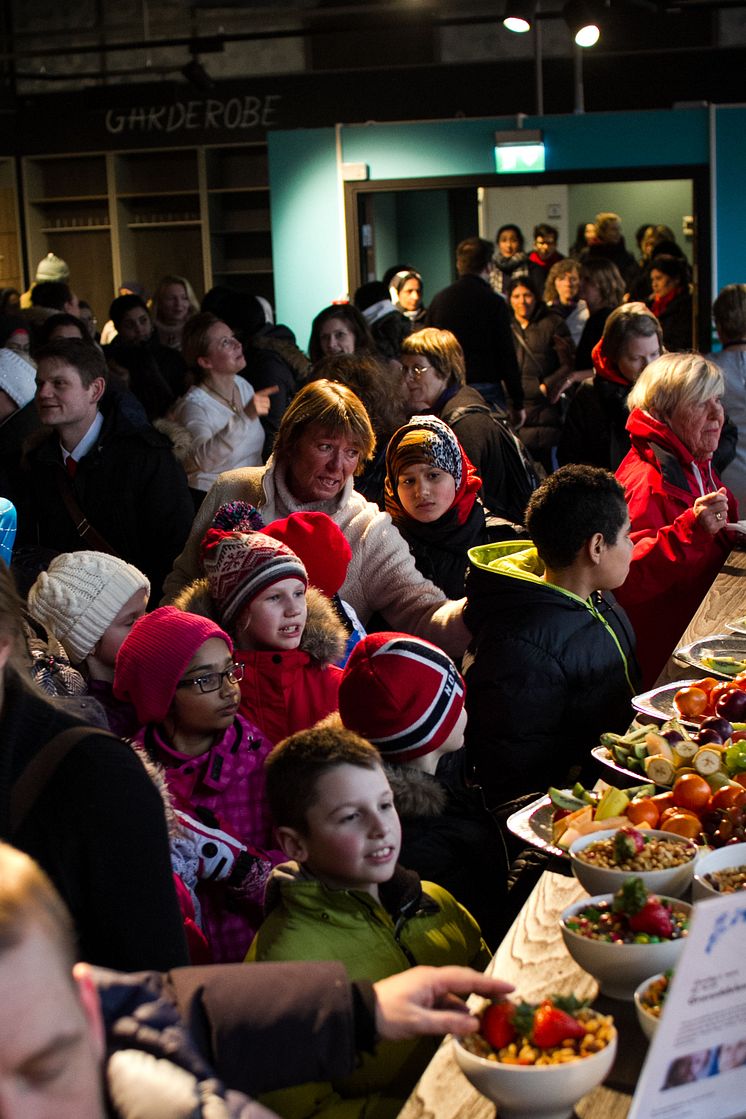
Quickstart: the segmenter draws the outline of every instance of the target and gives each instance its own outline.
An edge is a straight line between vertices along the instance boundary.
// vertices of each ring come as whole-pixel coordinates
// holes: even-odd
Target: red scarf
[[[603,350],[603,337],[594,347],[592,351],[592,361],[596,375],[601,378],[613,383],[625,386],[627,388],[631,388],[631,382],[620,372],[616,366],[610,363]]]

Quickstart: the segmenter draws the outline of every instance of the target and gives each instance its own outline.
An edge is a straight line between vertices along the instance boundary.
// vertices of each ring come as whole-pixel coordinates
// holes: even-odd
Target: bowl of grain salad
[[[630,826],[611,830],[592,833],[579,838],[570,846],[569,853],[574,874],[590,895],[616,891],[626,877],[633,875],[641,878],[647,888],[670,897],[681,897],[686,893],[692,881],[694,866],[699,850],[692,840],[668,832],[650,829],[640,829]]]
[[[496,1104],[501,1119],[569,1119],[578,1100],[603,1082],[611,1069],[616,1055],[617,1035],[612,1018],[570,998],[568,1009],[562,1009],[562,1001],[555,997],[533,1005],[514,1000],[484,1005],[480,1014],[482,1025],[478,1034],[452,1040],[454,1056],[462,1072],[478,1091]],[[506,1027],[506,1007],[517,1009],[515,1027]],[[490,1030],[489,1025],[493,1014],[497,1019],[496,1030]],[[562,1037],[563,1030],[574,1036]]]
[[[647,891],[639,878],[628,878],[616,893],[587,898],[571,905],[561,914],[560,925],[564,943],[576,963],[596,979],[603,994],[616,999],[632,1001],[635,990],[644,979],[675,966],[685,943],[692,906],[679,899],[660,895]]]
[[[657,1028],[669,989],[673,971],[669,970],[645,979],[634,992],[634,1003],[639,1024],[646,1037],[651,1040]]]
[[[741,842],[717,849],[701,856],[697,861],[692,889],[692,899],[696,901],[746,889],[746,843]]]

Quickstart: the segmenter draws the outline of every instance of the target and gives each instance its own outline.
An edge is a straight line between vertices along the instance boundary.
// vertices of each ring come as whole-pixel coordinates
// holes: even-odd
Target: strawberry
[[[643,907],[636,913],[628,917],[628,924],[633,931],[659,937],[668,940],[672,935],[674,927],[670,911],[656,896],[651,895]]]
[[[635,855],[642,851],[645,845],[644,837],[640,831],[632,827],[624,827],[619,830],[614,838],[614,853],[617,863],[622,863],[635,857]]]
[[[551,1000],[545,1000],[536,1008],[531,1036],[532,1043],[540,1048],[550,1048],[560,1045],[562,1041],[583,1037],[586,1031],[582,1023],[570,1014],[556,1006]]]
[[[509,1000],[490,1003],[482,1015],[481,1020],[480,1033],[494,1050],[500,1050],[513,1041],[516,1035],[516,1030],[512,1023],[512,1019],[516,1009],[515,1004]]]

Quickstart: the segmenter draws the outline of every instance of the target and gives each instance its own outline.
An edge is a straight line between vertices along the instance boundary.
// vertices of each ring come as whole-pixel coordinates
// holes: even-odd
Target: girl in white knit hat
[[[47,571],[41,573],[29,591],[28,612],[61,642],[72,664],[78,666],[87,680],[88,690],[105,708],[111,731],[123,737],[131,737],[140,727],[132,706],[115,698],[112,690],[116,653],[135,621],[144,614],[150,591],[149,580],[137,568],[114,556],[94,551],[80,551],[59,555],[53,559]]]

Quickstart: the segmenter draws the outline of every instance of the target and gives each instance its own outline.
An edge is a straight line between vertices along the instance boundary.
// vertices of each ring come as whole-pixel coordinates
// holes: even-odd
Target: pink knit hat
[[[217,528],[210,528],[202,541],[203,568],[208,581],[210,594],[218,609],[223,624],[229,625],[241,610],[265,589],[286,578],[297,578],[307,587],[308,577],[304,565],[290,548],[269,536],[259,532],[226,532]]]
[[[285,544],[302,560],[308,575],[308,582],[330,598],[337,593],[345,580],[352,555],[350,544],[337,524],[325,513],[319,511],[295,512],[283,519],[274,521],[262,531]]]
[[[465,684],[455,665],[444,652],[427,641],[402,633],[380,632],[365,637],[355,646],[344,669],[339,691],[339,711],[344,726],[367,739],[378,748],[385,761],[404,763],[434,751],[446,741],[456,724],[465,703]]]
[[[177,686],[191,660],[204,643],[213,638],[223,639],[231,655],[234,647],[231,638],[212,619],[184,612],[172,606],[165,606],[146,614],[136,621],[119,650],[115,666],[114,693],[118,699],[127,700],[134,706],[141,725],[162,722],[171,707]]]

